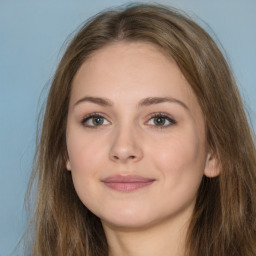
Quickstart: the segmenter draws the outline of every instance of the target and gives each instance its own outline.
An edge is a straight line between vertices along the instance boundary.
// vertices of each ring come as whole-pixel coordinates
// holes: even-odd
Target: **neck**
[[[176,222],[172,222],[164,221],[163,223],[135,229],[127,228],[115,227],[109,224],[103,222],[104,228],[109,246],[109,256],[153,256],[157,255],[172,256],[184,256],[186,235],[188,227],[188,221],[182,223]]]

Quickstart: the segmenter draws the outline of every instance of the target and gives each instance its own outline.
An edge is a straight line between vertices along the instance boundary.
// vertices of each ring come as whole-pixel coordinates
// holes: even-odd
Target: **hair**
[[[205,122],[207,141],[212,153],[216,156],[221,167],[221,172],[219,176],[214,178],[203,177],[198,192],[195,206],[186,237],[186,255],[193,256],[251,256],[256,255],[256,156],[254,134],[248,123],[239,92],[229,66],[216,44],[207,32],[184,14],[174,9],[160,5],[136,4],[123,9],[108,10],[97,15],[87,22],[78,32],[68,46],[59,64],[51,85],[44,115],[44,119],[36,154],[36,164],[32,176],[37,185],[37,194],[34,213],[30,226],[33,237],[31,255],[38,256],[69,256],[73,255],[102,256],[108,256],[108,246],[100,219],[88,210],[79,199],[75,191],[70,172],[66,171],[67,152],[66,145],[66,128],[68,108],[73,78],[80,67],[95,51],[116,42],[132,42],[136,41],[149,42],[158,46],[165,50],[167,56],[174,59],[193,90],[201,107]]]

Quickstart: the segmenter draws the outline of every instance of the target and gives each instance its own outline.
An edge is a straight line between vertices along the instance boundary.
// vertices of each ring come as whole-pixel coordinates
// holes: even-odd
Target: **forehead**
[[[84,62],[73,79],[71,100],[84,96],[100,96],[116,100],[121,98],[130,99],[134,101],[138,101],[143,97],[174,97],[185,102],[192,107],[198,103],[195,96],[189,84],[186,80],[176,63],[163,49],[158,46],[151,43],[143,42],[118,42],[106,46],[98,50]]]

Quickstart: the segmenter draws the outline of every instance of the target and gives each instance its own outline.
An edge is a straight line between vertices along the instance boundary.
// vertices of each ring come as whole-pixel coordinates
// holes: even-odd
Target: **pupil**
[[[159,117],[155,119],[155,122],[158,126],[160,124],[164,124],[164,119],[160,117]]]
[[[102,118],[98,117],[94,119],[94,123],[97,124],[101,124],[102,122]]]

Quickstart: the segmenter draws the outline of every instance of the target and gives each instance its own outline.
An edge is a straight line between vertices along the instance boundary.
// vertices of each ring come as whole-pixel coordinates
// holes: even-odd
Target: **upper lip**
[[[144,177],[136,175],[112,175],[114,176],[110,176],[103,179],[101,181],[105,183],[143,183],[156,181],[154,180],[156,179]]]

